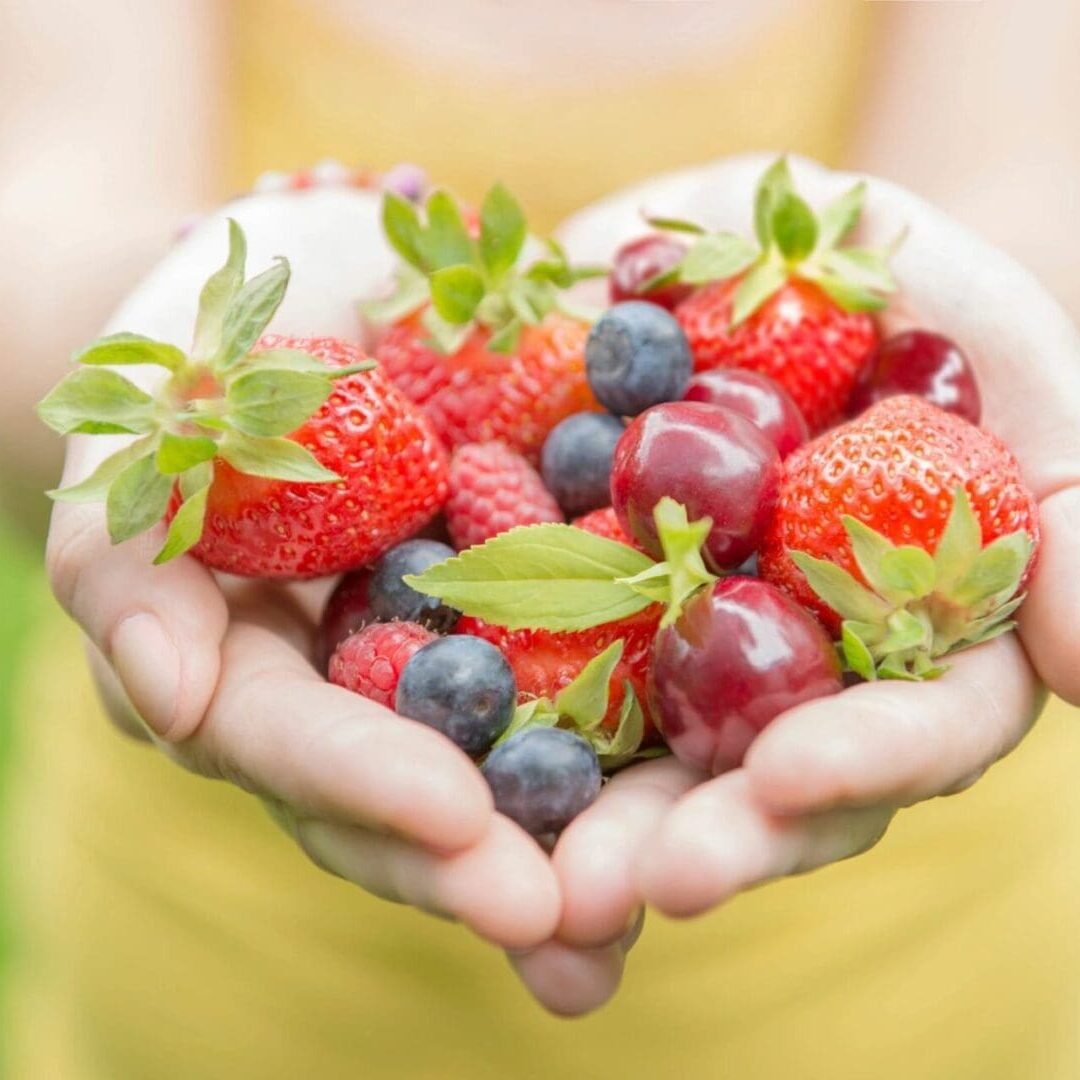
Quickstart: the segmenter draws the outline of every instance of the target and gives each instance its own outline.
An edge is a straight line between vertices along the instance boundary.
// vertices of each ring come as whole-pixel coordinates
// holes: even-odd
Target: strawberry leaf
[[[854,577],[841,567],[829,561],[816,558],[800,551],[790,551],[790,556],[805,577],[810,587],[821,600],[845,619],[852,619],[868,623],[878,623],[888,616],[890,608],[885,601],[858,583]]]
[[[762,249],[767,252],[774,244],[773,227],[773,215],[782,198],[793,190],[791,177],[786,158],[781,156],[766,171],[761,177],[755,194],[754,215],[755,232]]]
[[[341,477],[321,465],[311,452],[299,444],[287,438],[257,438],[233,431],[226,434],[218,446],[218,455],[240,472],[250,475],[295,482],[324,483],[338,481]]]
[[[600,654],[589,661],[574,680],[559,693],[555,700],[556,711],[573,722],[576,728],[583,733],[595,730],[602,722],[607,712],[610,694],[610,680],[623,654],[624,643],[621,639],[614,642]]]
[[[244,365],[244,371],[283,370],[318,375],[324,378],[337,379],[360,372],[370,370],[377,366],[374,360],[368,360],[355,364],[338,367],[331,367],[318,357],[299,350],[289,349],[277,349],[250,353]]]
[[[164,544],[153,560],[155,564],[162,564],[184,553],[196,544],[202,535],[209,491],[213,476],[212,466],[208,464],[194,467],[185,479],[185,485],[188,489],[183,501],[169,525]]]
[[[432,271],[463,263],[472,264],[474,256],[473,244],[464,224],[456,201],[447,191],[436,191],[429,198],[426,205],[427,219],[427,228],[422,231],[419,238],[419,246],[427,268]]]
[[[37,406],[37,414],[50,428],[62,435],[74,433],[101,434],[125,433],[142,434],[156,427],[154,399],[125,377],[106,368],[82,367],[68,374]]]
[[[196,357],[207,360],[214,356],[220,346],[225,313],[243,285],[246,259],[246,237],[236,221],[230,218],[228,223],[229,235],[228,255],[225,264],[208,279],[201,290],[192,351]]]
[[[174,373],[186,363],[186,356],[179,348],[141,335],[126,333],[117,333],[100,338],[84,348],[75,352],[72,358],[75,363],[90,366],[111,366],[151,364],[163,367]]]
[[[758,265],[743,278],[736,290],[733,302],[731,328],[733,329],[741,324],[763,305],[767,300],[782,288],[788,278],[784,267],[773,262],[765,262]]]
[[[157,472],[154,456],[144,456],[123,470],[109,488],[106,503],[106,512],[109,535],[113,543],[121,543],[151,528],[161,520],[167,509],[173,486],[173,479]]]
[[[426,268],[421,248],[421,227],[417,211],[413,203],[391,191],[387,191],[384,195],[382,207],[382,224],[384,233],[388,241],[401,258],[409,265],[422,272]]]
[[[395,285],[390,295],[378,298],[358,301],[358,308],[362,317],[372,323],[382,325],[394,322],[419,309],[430,299],[430,292],[428,280],[425,274],[404,261],[395,269]]]
[[[216,366],[224,371],[235,365],[247,354],[271,321],[285,294],[290,276],[290,268],[287,260],[279,257],[274,265],[247,282],[239,289],[224,315],[219,348],[215,360]]]
[[[831,249],[847,236],[860,217],[866,190],[866,182],[860,181],[830,204],[820,213],[818,221],[819,228],[818,243],[822,249]]]
[[[934,554],[935,569],[938,587],[949,592],[958,580],[969,571],[981,549],[982,543],[981,526],[973,511],[966,491],[962,485],[958,485],[954,492],[953,506]]]
[[[116,479],[127,467],[144,458],[153,455],[159,436],[148,435],[111,455],[99,464],[93,472],[81,481],[63,488],[50,490],[46,494],[55,501],[76,503],[97,502],[105,499],[109,488]]]
[[[487,347],[488,352],[505,355],[512,355],[517,348],[522,328],[521,319],[514,318],[509,321],[488,340]]]
[[[696,223],[682,219],[660,216],[645,216],[646,223],[657,229],[684,233],[692,235],[702,236],[706,235],[706,229]]]
[[[430,279],[430,286],[432,302],[440,317],[452,325],[459,326],[469,323],[474,317],[480,301],[484,298],[485,288],[481,273],[470,265],[463,264],[445,267],[434,272]]]
[[[678,279],[689,284],[697,285],[728,278],[741,272],[754,262],[758,255],[757,249],[749,242],[732,233],[719,233],[703,236],[690,247],[677,270]],[[650,289],[662,283],[668,272],[647,284]]]
[[[777,247],[785,258],[793,262],[801,260],[812,252],[817,242],[817,224],[813,212],[803,199],[793,192],[787,191],[775,196],[771,219],[771,232]]]
[[[488,192],[481,206],[479,247],[482,263],[493,280],[498,280],[516,264],[524,245],[526,237],[526,220],[519,204],[502,184],[495,184]]]
[[[325,373],[315,374],[280,369],[258,370],[242,373],[230,382],[226,391],[229,421],[234,428],[248,435],[263,437],[284,435],[294,431],[322,406],[332,391],[332,383]]]
[[[624,681],[624,697],[616,730],[609,739],[603,740],[594,737],[593,744],[599,756],[602,769],[610,771],[629,763],[638,753],[644,733],[645,722],[642,707],[632,686],[629,681]]]
[[[217,451],[217,445],[214,440],[203,436],[179,436],[166,432],[162,435],[156,456],[156,468],[164,475],[174,475],[183,473],[197,465],[212,460]]]

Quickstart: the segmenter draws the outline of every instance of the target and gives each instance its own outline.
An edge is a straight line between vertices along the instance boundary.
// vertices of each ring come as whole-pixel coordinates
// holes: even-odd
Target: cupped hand
[[[901,293],[883,321],[885,333],[914,324],[938,330],[957,340],[975,364],[984,403],[983,423],[1011,446],[1040,505],[1043,540],[1038,567],[1019,617],[1020,631],[953,657],[952,669],[938,681],[918,684],[875,682],[802,705],[778,717],[755,742],[742,767],[710,779],[670,759],[640,764],[615,777],[592,808],[566,829],[553,855],[565,902],[556,940],[516,960],[542,1002],[556,1012],[582,1012],[601,1004],[618,986],[625,948],[644,902],[671,916],[694,916],[755,885],[854,855],[877,843],[898,807],[965,789],[1023,738],[1041,709],[1046,687],[1071,703],[1080,703],[1080,339],[1066,313],[1027,271],[935,208],[894,184],[870,178],[861,232],[874,243],[908,230],[894,263]],[[561,233],[573,258],[607,260],[619,244],[642,230],[641,211],[749,233],[753,187],[769,159],[746,156],[657,179],[603,201],[570,219]],[[791,163],[796,185],[812,204],[821,205],[859,179],[799,159]]]
[[[149,737],[177,762],[199,774],[233,783],[264,799],[274,815],[316,864],[381,896],[461,920],[483,937],[505,947],[525,948],[551,936],[561,905],[548,857],[515,825],[494,813],[490,793],[473,763],[440,734],[324,681],[309,661],[319,586],[293,587],[220,578],[187,555],[159,567],[151,563],[164,538],[162,529],[113,547],[109,542],[102,505],[58,504],[54,510],[47,560],[56,597],[86,632],[113,719]],[[227,215],[236,218],[248,234],[250,269],[262,270],[276,254],[287,255],[294,269],[289,291],[270,329],[305,336],[357,336],[355,298],[379,286],[394,263],[380,233],[377,195],[345,189],[321,189],[304,193],[261,195],[238,201],[204,221],[155,268],[116,313],[107,330],[139,332],[187,347],[202,281],[225,260]],[[112,438],[71,439],[64,479],[69,484],[86,476],[115,446]]]

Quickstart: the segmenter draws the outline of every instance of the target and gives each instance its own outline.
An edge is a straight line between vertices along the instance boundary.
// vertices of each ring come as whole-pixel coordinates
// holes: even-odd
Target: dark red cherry
[[[692,286],[676,282],[643,292],[643,287],[651,280],[675,266],[686,254],[686,245],[676,238],[662,233],[653,233],[629,242],[618,249],[614,257],[609,286],[612,304],[631,299],[645,299],[671,311],[693,291]]]
[[[779,714],[803,702],[842,690],[840,665],[833,645],[819,623],[780,590],[758,579],[737,576],[723,579],[690,600],[677,621],[657,634],[649,677],[649,693],[652,710],[673,753],[687,765],[714,773],[739,765],[754,738]]]
[[[809,438],[809,430],[803,415],[789,394],[771,378],[757,372],[735,368],[717,368],[699,373],[692,378],[682,398],[687,401],[697,401],[726,407],[746,417],[773,442],[782,458],[804,443]]]
[[[702,552],[707,563],[716,571],[734,569],[757,549],[775,506],[779,486],[780,460],[773,443],[748,420],[729,409],[697,402],[670,402],[649,408],[631,423],[616,446],[611,477],[612,504],[624,530],[655,557],[662,558],[652,510],[665,495],[684,505],[691,521],[709,516],[713,523]]]
[[[945,336],[925,330],[909,330],[895,335],[881,342],[859,379],[849,404],[850,415],[857,415],[884,398],[902,394],[918,395],[947,411],[952,412],[977,425],[981,415],[981,399],[974,373],[967,359],[955,343]]]
[[[329,597],[316,632],[316,665],[319,671],[326,675],[330,659],[339,644],[348,637],[376,619],[369,602],[368,587],[371,577],[371,570],[363,569],[345,574]]]

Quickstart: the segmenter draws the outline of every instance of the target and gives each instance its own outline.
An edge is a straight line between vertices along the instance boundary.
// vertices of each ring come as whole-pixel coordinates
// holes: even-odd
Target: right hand
[[[189,555],[157,567],[151,561],[163,538],[163,527],[114,547],[106,531],[103,505],[59,503],[54,509],[48,541],[48,568],[55,595],[89,637],[107,707],[120,726],[142,733],[181,765],[201,775],[233,783],[267,801],[275,818],[318,865],[380,896],[460,920],[485,939],[514,950],[534,946],[552,935],[561,911],[558,886],[548,858],[520,828],[494,812],[489,790],[473,763],[442,735],[323,680],[310,661],[318,588],[220,579]],[[279,252],[294,266],[290,290],[270,329],[286,333],[356,337],[355,298],[379,284],[394,263],[380,233],[377,195],[345,188],[248,197],[209,217],[170,253],[129,297],[105,330],[143,333],[188,346],[201,282],[223,261],[227,216],[235,217],[249,235],[251,269],[261,269]],[[113,446],[112,438],[70,439],[64,483],[84,478]]]

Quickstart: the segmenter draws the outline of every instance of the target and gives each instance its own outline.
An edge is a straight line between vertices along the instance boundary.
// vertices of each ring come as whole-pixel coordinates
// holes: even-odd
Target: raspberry
[[[561,511],[536,471],[522,456],[500,443],[473,443],[460,447],[453,456],[450,469],[450,494],[446,507],[447,526],[453,543],[459,550],[478,544],[515,526],[564,521]]]
[[[418,624],[407,622],[374,623],[352,635],[340,644],[329,662],[329,681],[348,689],[392,709],[399,679],[406,664],[418,650],[438,636]]]

